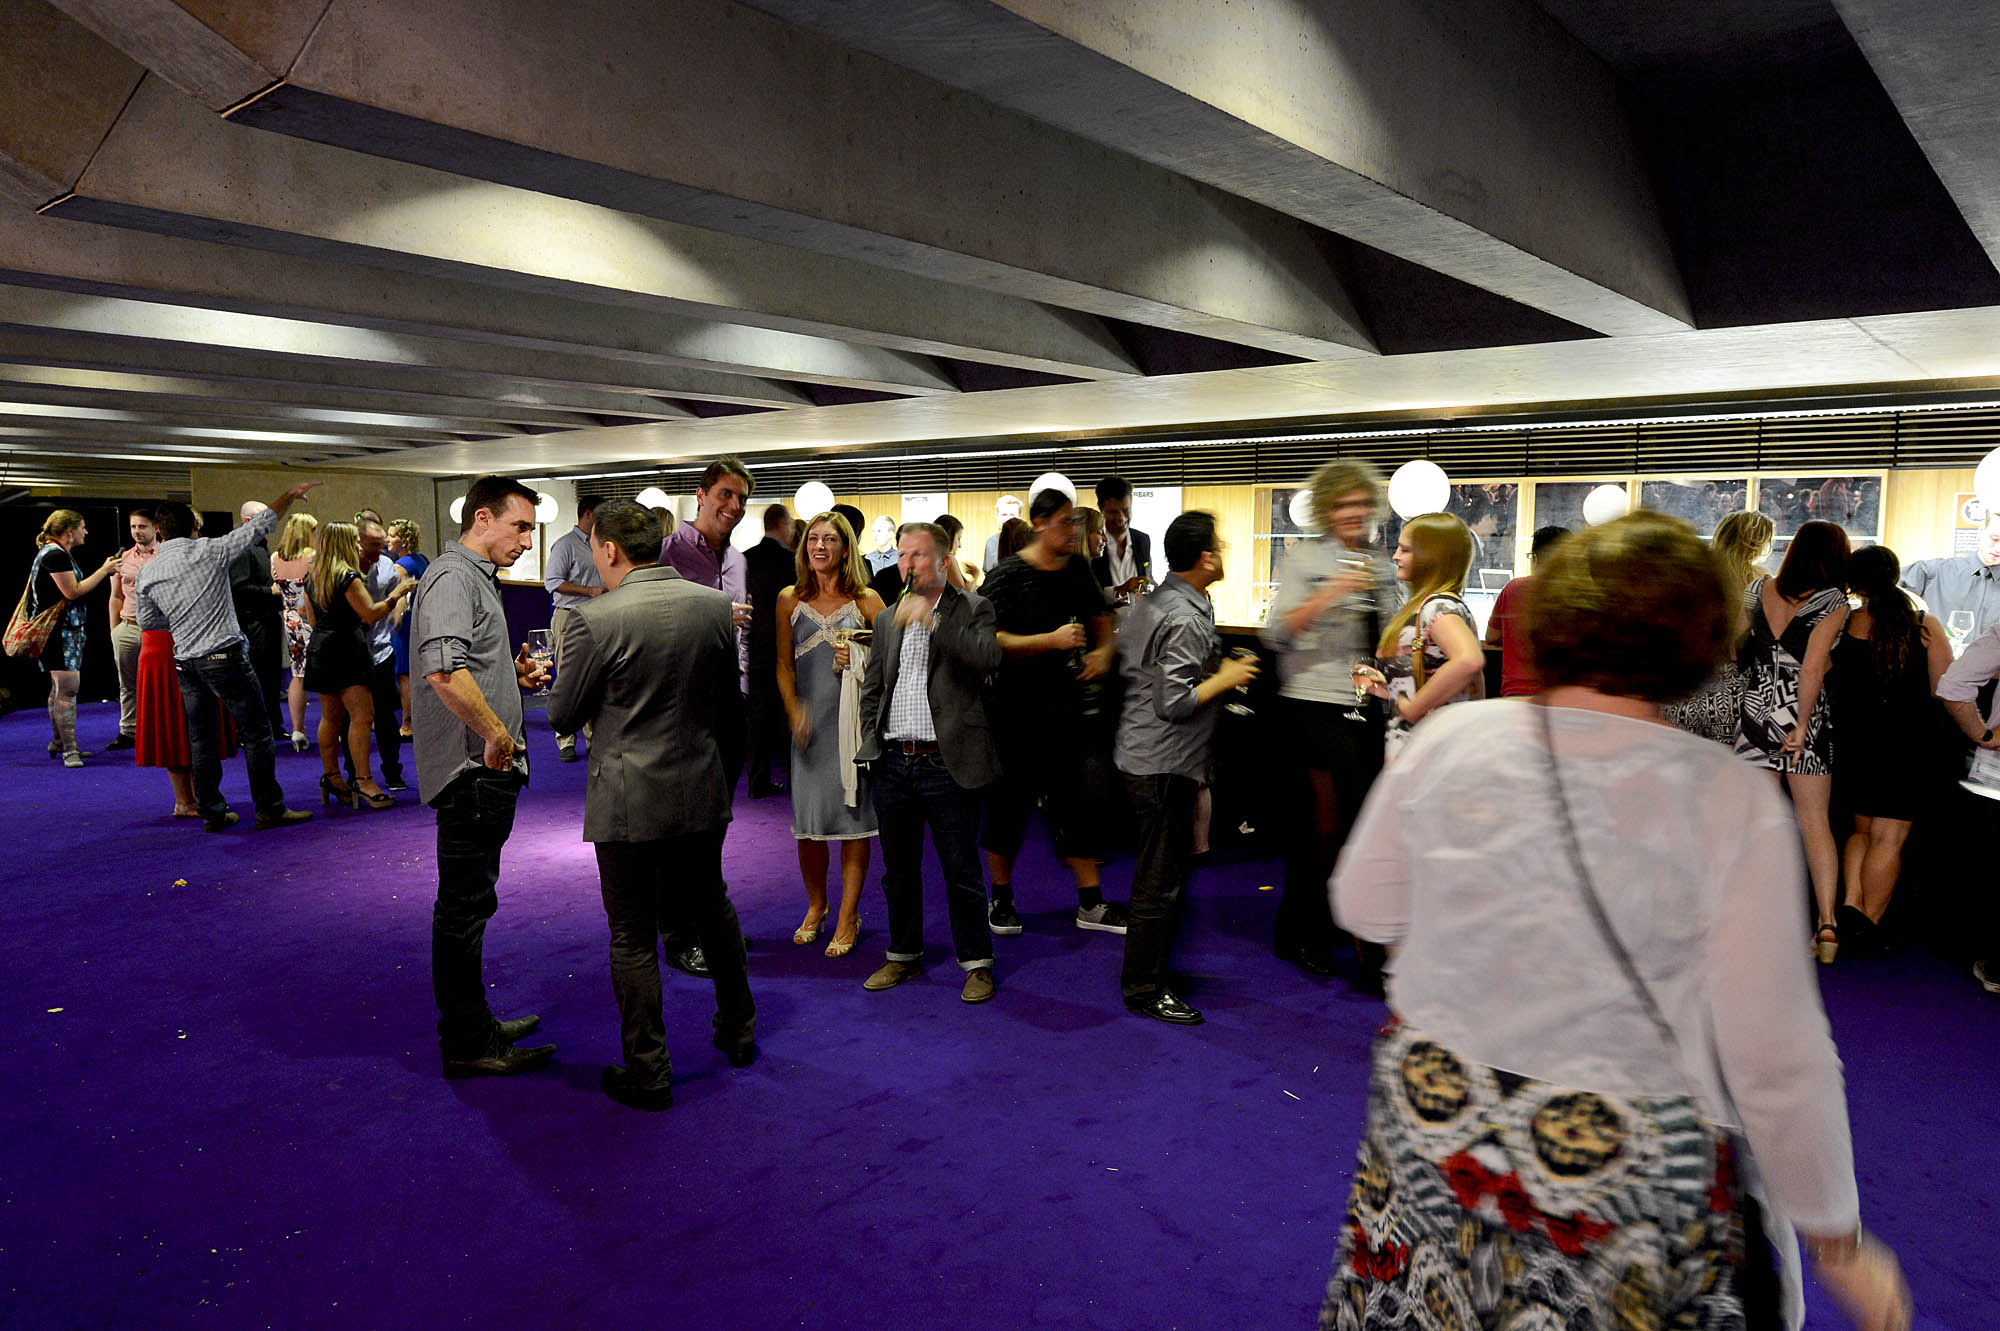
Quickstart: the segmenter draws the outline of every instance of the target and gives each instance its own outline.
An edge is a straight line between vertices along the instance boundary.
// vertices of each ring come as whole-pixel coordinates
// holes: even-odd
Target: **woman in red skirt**
[[[174,791],[174,818],[199,818],[191,784],[191,757],[171,633],[164,629],[145,628],[137,666],[135,760],[137,766],[166,768]],[[224,759],[236,752],[234,725],[223,707],[218,731]]]

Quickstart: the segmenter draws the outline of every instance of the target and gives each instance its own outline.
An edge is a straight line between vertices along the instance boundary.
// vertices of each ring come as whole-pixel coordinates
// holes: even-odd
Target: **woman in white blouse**
[[[1387,994],[1397,1019],[1377,1047],[1368,1122],[1322,1327],[1400,1326],[1416,1302],[1461,1325],[1616,1326],[1637,1306],[1646,1325],[1743,1326],[1744,1307],[1802,1322],[1794,1227],[1815,1259],[1818,1280],[1867,1331],[1908,1327],[1908,1298],[1894,1254],[1861,1229],[1840,1069],[1808,959],[1797,946],[1806,894],[1797,827],[1771,783],[1721,748],[1661,722],[1659,704],[1699,685],[1724,650],[1733,622],[1720,571],[1691,528],[1644,512],[1568,538],[1537,573],[1529,608],[1529,639],[1546,694],[1448,708],[1425,724],[1372,791],[1333,880],[1335,914],[1350,931],[1395,948]],[[1745,1178],[1763,1208],[1783,1278],[1734,1238]]]

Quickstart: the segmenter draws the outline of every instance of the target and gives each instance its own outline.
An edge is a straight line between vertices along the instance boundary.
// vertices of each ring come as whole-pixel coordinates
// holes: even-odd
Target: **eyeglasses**
[[[1062,520],[1062,524],[1071,527],[1083,527],[1086,523],[1086,519],[1079,515],[1073,515]]]

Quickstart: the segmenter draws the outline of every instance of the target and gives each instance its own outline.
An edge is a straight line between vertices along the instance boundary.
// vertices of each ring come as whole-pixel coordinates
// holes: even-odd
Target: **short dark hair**
[[[833,504],[829,510],[842,516],[847,522],[850,529],[858,539],[859,533],[867,529],[867,520],[859,508],[851,504]],[[815,515],[801,515],[810,517]]]
[[[919,532],[927,534],[933,543],[937,554],[941,557],[949,555],[951,548],[950,538],[942,527],[930,522],[909,522],[901,525],[898,530],[898,540],[908,533]]]
[[[1731,641],[1735,612],[1722,563],[1687,523],[1654,512],[1644,511],[1572,534],[1556,544],[1528,584],[1528,599],[1523,613],[1529,656],[1544,688],[1573,684],[1618,696],[1660,703],[1689,695],[1713,674]]]
[[[159,536],[169,539],[191,536],[197,525],[193,511],[186,503],[170,500],[156,505],[150,513]]]
[[[1107,501],[1130,501],[1133,488],[1128,480],[1119,475],[1109,475],[1096,482],[1095,493],[1100,509]]]
[[[1032,521],[1038,521],[1052,516],[1065,506],[1074,506],[1074,499],[1059,489],[1047,488],[1035,493],[1030,504],[1028,517]]]
[[[1217,523],[1213,514],[1198,509],[1180,514],[1168,524],[1162,543],[1170,572],[1183,573],[1194,568],[1202,555],[1216,549]]]
[[[697,481],[697,489],[708,490],[724,475],[733,475],[744,482],[746,498],[755,491],[755,480],[743,462],[734,455],[724,455],[708,463]]]
[[[134,506],[127,511],[127,517],[141,517],[157,525],[155,505],[143,504]]]
[[[584,495],[578,497],[575,508],[579,518],[596,510],[603,501],[600,497]]]
[[[612,499],[603,502],[596,509],[596,521],[591,538],[593,543],[607,541],[616,545],[634,565],[645,565],[658,563],[663,539],[662,527],[658,516],[652,510],[631,501]]]
[[[768,533],[781,524],[789,524],[791,517],[790,510],[781,502],[774,502],[765,509],[762,522],[762,530]]]
[[[519,496],[533,509],[538,503],[537,493],[517,479],[498,475],[486,475],[475,480],[465,493],[461,516],[460,535],[470,531],[479,510],[484,509],[497,518],[504,510],[509,496]]]
[[[1531,539],[1530,559],[1539,560],[1559,541],[1570,534],[1568,527],[1558,525],[1547,525],[1536,530]]]
[[[1776,590],[1784,597],[1795,600],[1815,591],[1846,586],[1846,566],[1851,551],[1846,531],[1834,523],[1814,520],[1803,523],[1793,537],[1775,579]]]

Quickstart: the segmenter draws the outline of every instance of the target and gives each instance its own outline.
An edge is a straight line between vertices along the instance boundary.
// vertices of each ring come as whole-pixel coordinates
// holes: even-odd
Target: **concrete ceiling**
[[[1864,387],[1871,396],[2000,387],[2000,143],[1992,134],[2000,8],[1925,0],[1408,0],[1237,0],[1229,6],[1064,0],[577,0],[266,0],[11,0],[0,8],[0,478],[242,458],[449,475],[491,469],[550,474],[711,454],[965,444],[1586,408],[1640,397],[1657,406]]]

